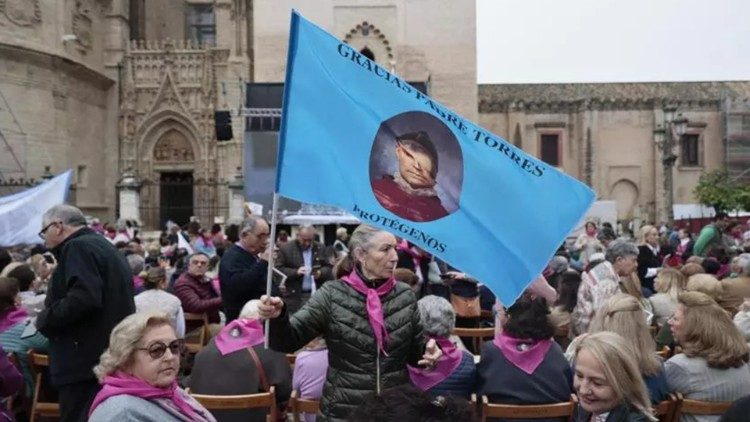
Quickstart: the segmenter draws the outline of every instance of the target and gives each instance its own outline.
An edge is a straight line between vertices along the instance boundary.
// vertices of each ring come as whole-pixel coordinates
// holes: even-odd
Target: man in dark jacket
[[[240,240],[226,250],[220,264],[219,277],[222,295],[223,306],[226,316],[226,322],[228,323],[236,319],[245,303],[252,299],[259,299],[266,291],[266,280],[269,254],[267,250],[270,231],[268,223],[261,217],[252,215],[243,221],[240,227]],[[276,287],[271,294],[278,295],[279,291]]]
[[[295,240],[284,244],[280,247],[276,267],[287,276],[285,285],[286,291],[284,298],[289,313],[294,313],[308,300],[313,290],[320,287],[324,282],[332,279],[332,266],[325,260],[324,245],[314,241],[315,229],[311,226],[301,226]]]
[[[111,330],[124,318],[135,311],[132,275],[126,260],[107,239],[88,228],[83,214],[79,209],[68,205],[58,205],[46,212],[43,218],[43,228],[40,235],[55,255],[58,263],[50,283],[44,309],[38,316],[36,324],[39,331],[49,339],[50,372],[52,383],[59,389],[59,399],[62,421],[85,421],[92,400],[100,388],[92,369],[99,361],[99,357],[108,346]]]

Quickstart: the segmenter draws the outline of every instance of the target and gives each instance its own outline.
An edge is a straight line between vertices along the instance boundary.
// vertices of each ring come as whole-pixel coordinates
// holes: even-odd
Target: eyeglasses
[[[185,344],[183,339],[177,339],[167,344],[160,342],[156,342],[147,348],[136,348],[136,350],[143,350],[148,352],[149,356],[153,359],[159,359],[165,355],[167,349],[169,349],[172,355],[179,355],[183,352],[185,348]]]
[[[54,225],[58,223],[60,223],[60,221],[55,221],[51,222],[42,229],[38,234],[39,237],[43,239],[45,239],[46,231]]]

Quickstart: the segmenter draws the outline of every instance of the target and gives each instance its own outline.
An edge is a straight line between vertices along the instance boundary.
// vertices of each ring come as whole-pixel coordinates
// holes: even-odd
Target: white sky
[[[660,81],[742,80],[750,80],[750,0],[477,0],[477,52],[478,83],[534,83]]]

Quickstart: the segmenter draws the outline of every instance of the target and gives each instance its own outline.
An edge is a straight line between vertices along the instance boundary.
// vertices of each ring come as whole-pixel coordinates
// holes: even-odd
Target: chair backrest
[[[190,325],[190,322],[196,322],[200,324],[200,328],[198,336],[186,336],[185,346],[188,351],[192,353],[198,353],[209,340],[208,329],[209,324],[207,314],[185,313],[184,314],[186,325]]]
[[[452,333],[453,334],[459,337],[467,337],[471,338],[474,348],[476,354],[481,350],[482,345],[486,338],[493,338],[495,333],[495,327],[477,328],[471,328],[455,327]]]
[[[654,416],[656,416],[660,422],[671,422],[675,419],[675,414],[679,405],[679,401],[678,397],[674,394],[670,394],[667,398],[656,405],[653,409]]]
[[[675,420],[679,419],[680,415],[686,414],[697,415],[723,415],[728,409],[731,406],[732,402],[714,402],[685,399],[681,399],[675,414]]]
[[[319,400],[303,399],[299,398],[299,392],[296,390],[294,390],[291,395],[289,407],[292,411],[293,421],[296,422],[300,422],[302,414],[308,413],[313,414],[317,414],[319,411]]]
[[[35,422],[38,416],[49,417],[60,417],[60,412],[59,404],[55,402],[48,402],[42,401],[42,390],[43,375],[42,377],[43,368],[49,366],[49,359],[47,355],[37,354],[32,350],[28,350],[28,360],[31,373],[35,380],[35,384],[32,401],[31,409],[30,422]]]
[[[670,357],[671,350],[670,347],[665,345],[662,349],[656,352],[658,356],[666,360],[667,359]]]
[[[195,394],[188,389],[187,392],[197,401],[209,410],[224,410],[253,409],[268,408],[271,419],[275,421],[277,412],[275,393],[275,387],[271,386],[268,392],[255,394],[235,395],[215,395]]]
[[[493,404],[489,403],[487,396],[482,396],[481,413],[481,421],[484,422],[488,418],[519,419],[532,419],[555,418],[572,418],[576,408],[576,402],[572,397],[570,401],[559,403],[535,405],[523,405]],[[472,402],[476,403],[476,396],[472,396]]]

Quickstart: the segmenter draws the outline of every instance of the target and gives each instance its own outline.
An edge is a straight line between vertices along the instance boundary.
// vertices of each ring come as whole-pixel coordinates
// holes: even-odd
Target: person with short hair
[[[750,297],[750,253],[743,253],[736,257],[736,264],[737,270],[734,277],[721,280],[723,293],[720,305],[725,308],[738,309],[745,299]]]
[[[651,225],[646,225],[640,228],[639,237],[639,245],[638,266],[637,273],[646,297],[650,296],[654,291],[654,281],[656,276],[662,265],[662,260],[660,255],[659,234],[657,228]]]
[[[197,252],[187,257],[188,269],[180,275],[174,285],[174,295],[180,300],[182,308],[184,312],[200,314],[207,314],[209,324],[211,324],[211,332],[215,333],[219,328],[218,324],[221,322],[220,311],[222,304],[222,298],[214,288],[210,278],[206,276],[209,263],[209,257],[205,254],[201,252]],[[186,329],[191,330],[196,327],[191,326]]]
[[[44,308],[44,302],[46,298],[45,294],[38,295],[32,289],[33,283],[37,277],[29,265],[25,264],[20,264],[8,272],[7,276],[18,280],[19,291],[18,296],[21,302],[21,306],[28,312],[29,317],[35,318]]]
[[[344,227],[339,227],[336,231],[336,239],[333,244],[334,249],[338,258],[340,258],[347,254],[349,251],[347,244],[349,237],[348,230]]]
[[[434,396],[445,395],[454,395],[468,399],[473,391],[476,381],[476,368],[473,355],[467,351],[462,351],[451,341],[450,337],[455,326],[456,317],[452,304],[443,298],[429,294],[417,302],[424,335],[429,339],[434,339],[443,352],[443,356],[438,361],[435,368],[425,369],[412,366],[408,366],[411,382],[418,388],[429,393]]]
[[[86,219],[79,209],[69,205],[57,205],[43,215],[43,227],[39,234],[57,258],[57,265],[50,282],[44,309],[37,315],[36,326],[49,340],[50,373],[52,384],[59,389],[59,401],[62,421],[85,421],[88,409],[99,387],[92,369],[108,345],[109,334],[120,321],[135,310],[132,273],[124,257],[104,238],[86,226]]]
[[[312,293],[324,283],[332,278],[332,267],[325,258],[325,245],[314,240],[315,232],[314,226],[304,225],[299,228],[295,239],[280,246],[275,267],[287,276],[285,284],[286,290],[284,297],[289,312],[294,313],[307,301]]]
[[[635,422],[648,422],[657,420],[652,413],[650,400],[630,343],[618,334],[604,331],[588,335],[575,348],[575,371],[573,383],[578,399],[578,405],[573,419],[577,422],[601,421],[612,422],[620,421]]]
[[[152,311],[160,311],[165,313],[171,317],[172,324],[175,328],[178,338],[185,338],[185,323],[184,312],[182,308],[180,299],[176,296],[165,291],[167,284],[166,270],[161,267],[155,267],[149,269],[144,280],[144,291],[135,296],[134,300],[137,312]]]
[[[622,278],[631,276],[637,269],[639,251],[637,245],[623,239],[618,239],[611,243],[605,254],[605,261],[595,266],[590,271],[582,273],[582,280],[578,292],[578,297],[576,307],[571,315],[572,321],[573,334],[578,335],[586,332],[596,310],[601,307],[608,298],[620,291],[620,283]]]
[[[524,295],[508,308],[504,318],[502,311],[497,313],[496,326],[501,327],[501,332],[497,333],[493,342],[485,342],[482,347],[481,356],[477,369],[479,379],[477,387],[478,395],[486,395],[491,403],[514,404],[550,404],[568,401],[572,390],[572,371],[559,345],[552,340],[554,330],[548,319],[549,312],[546,300],[542,298],[531,299]],[[559,419],[545,419],[545,421],[559,421]]]
[[[215,422],[216,420],[210,412],[178,386],[177,379],[181,355],[184,350],[184,341],[177,338],[169,316],[163,313],[150,311],[132,314],[124,319],[113,329],[109,339],[109,346],[101,356],[99,363],[93,370],[102,386],[96,396],[88,413],[88,422],[127,421],[155,422],[170,421]]]
[[[674,337],[684,350],[667,361],[665,367],[668,385],[671,391],[679,392],[687,399],[707,401],[733,401],[745,395],[750,389],[750,367],[748,363],[750,356],[750,350],[743,336],[735,326],[727,313],[708,295],[698,292],[684,292],[678,296],[678,305],[674,315],[669,321]],[[717,416],[693,415],[682,415],[681,422],[706,422],[719,420]]]
[[[266,279],[270,254],[274,248],[272,244],[269,249],[269,241],[270,229],[268,223],[261,216],[251,215],[242,221],[238,234],[239,240],[226,250],[222,258],[219,268],[219,278],[222,295],[222,305],[228,323],[237,318],[242,307],[250,300],[260,298],[266,291]],[[274,283],[271,294],[278,295],[279,289]]]
[[[706,257],[710,251],[717,247],[722,245],[723,237],[723,233],[729,222],[728,214],[724,212],[717,212],[712,223],[708,224],[702,228],[694,244],[693,249],[694,255],[701,257]]]
[[[395,138],[395,152],[398,162],[398,170],[392,175],[384,175],[379,179],[371,181],[373,192],[378,202],[386,209],[403,218],[417,222],[432,221],[449,215],[436,192],[438,165],[438,153],[428,133],[421,131],[403,134]]]
[[[242,309],[238,318],[227,324],[196,356],[190,380],[190,390],[196,394],[225,395],[255,394],[267,391],[271,385],[275,387],[276,401],[279,412],[283,412],[291,395],[292,374],[285,354],[264,347],[264,336],[263,323],[258,314],[258,300],[251,300]],[[215,416],[223,422],[242,421],[266,421],[266,411],[229,410],[214,412]]]

